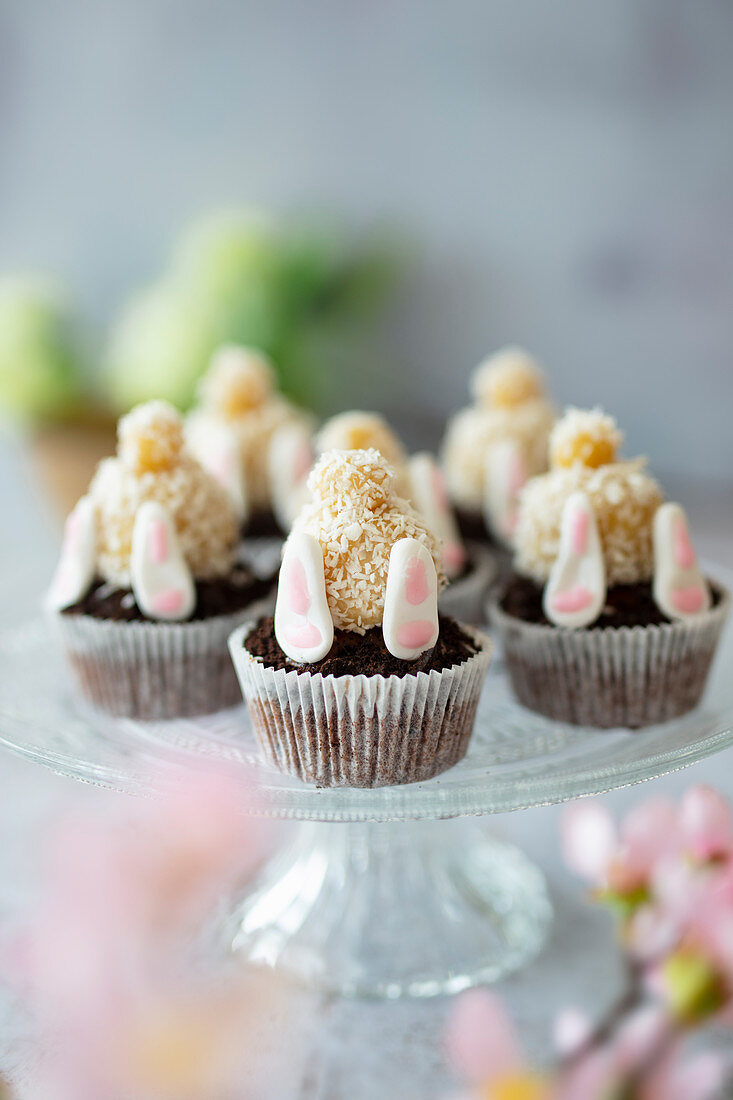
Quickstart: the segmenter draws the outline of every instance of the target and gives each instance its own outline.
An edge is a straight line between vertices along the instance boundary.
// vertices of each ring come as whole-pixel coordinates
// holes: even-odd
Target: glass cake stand
[[[253,960],[283,967],[316,987],[342,994],[388,997],[431,996],[494,980],[526,963],[541,949],[551,921],[551,908],[541,873],[519,850],[491,836],[477,817],[554,803],[634,784],[685,767],[733,743],[733,630],[725,630],[704,704],[685,718],[639,732],[591,730],[548,721],[516,705],[511,699],[499,655],[495,655],[484,690],[469,753],[459,765],[426,783],[370,790],[313,788],[268,767],[260,761],[244,706],[203,719],[148,723],[109,719],[82,707],[75,698],[63,660],[43,620],[35,620],[0,634],[0,744],[16,754],[81,781],[132,793],[151,793],[181,778],[185,769],[225,760],[253,768],[263,795],[254,812],[297,822],[290,839],[264,868],[256,884],[219,926],[236,950]]]

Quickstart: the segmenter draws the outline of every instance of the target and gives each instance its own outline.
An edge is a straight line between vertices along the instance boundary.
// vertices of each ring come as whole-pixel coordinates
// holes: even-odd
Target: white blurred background
[[[389,384],[376,392],[366,369],[340,377],[334,403],[379,407],[414,434],[421,424],[434,442],[446,413],[465,403],[467,374],[483,354],[508,341],[523,343],[544,362],[560,403],[603,404],[627,431],[627,453],[645,451],[663,476],[700,478],[719,491],[733,476],[733,140],[733,6],[725,0],[557,0],[472,0],[357,3],[229,0],[1,1],[0,22],[0,268],[49,270],[65,280],[88,323],[102,328],[131,291],[159,273],[176,234],[191,216],[226,202],[248,202],[282,212],[302,208],[335,211],[353,227],[392,225],[412,244],[414,261],[390,313],[385,344],[390,360]]]

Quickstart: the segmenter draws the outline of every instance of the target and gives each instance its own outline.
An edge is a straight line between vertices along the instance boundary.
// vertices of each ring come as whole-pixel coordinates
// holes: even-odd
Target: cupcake
[[[498,627],[513,688],[521,703],[549,717],[585,726],[637,728],[675,718],[691,710],[701,697],[729,603],[728,592],[702,575],[691,543],[686,515],[678,504],[665,502],[660,487],[647,471],[644,458],[623,461],[616,457],[622,438],[613,419],[596,410],[570,409],[551,433],[549,473],[530,479],[521,493],[515,539],[514,572],[490,610],[493,623]]]
[[[445,613],[468,622],[480,622],[485,596],[496,571],[495,559],[482,544],[474,542],[465,547],[449,500],[442,472],[430,454],[423,452],[408,457],[399,439],[384,419],[377,414],[359,411],[350,411],[335,416],[322,426],[315,439],[316,451],[375,449],[387,460],[395,474],[394,492],[410,501],[440,543],[442,567],[448,584],[441,594],[440,607]]]
[[[493,541],[501,547],[511,543],[515,527],[518,494],[525,480],[547,469],[547,442],[555,417],[554,408],[545,395],[542,372],[528,353],[518,348],[505,348],[485,360],[474,371],[471,382],[474,403],[456,414],[448,423],[442,455],[448,488],[464,538]]]
[[[261,580],[236,561],[238,519],[228,492],[185,450],[183,420],[173,407],[162,401],[151,401],[134,409],[118,423],[118,455],[101,461],[89,488],[67,520],[62,556],[46,600],[82,694],[97,707],[112,714],[153,720],[210,712],[233,705],[240,696],[226,648],[226,637],[239,622],[272,606],[273,580]]]
[[[329,451],[321,456],[307,481],[311,499],[299,514],[284,549],[275,614],[235,630],[229,645],[258,740],[269,763],[318,786],[374,787],[425,780],[451,767],[466,754],[479,696],[490,658],[491,644],[480,632],[438,615],[438,593],[444,581],[438,541],[411,505],[395,493],[395,472],[379,452],[373,450]]]
[[[260,351],[236,345],[226,345],[218,350],[199,386],[199,403],[187,418],[186,431],[188,447],[200,462],[229,491],[246,537],[281,537],[289,528],[290,508],[289,497],[304,481],[312,462],[310,416],[294,406],[275,390],[275,372],[269,359]]]

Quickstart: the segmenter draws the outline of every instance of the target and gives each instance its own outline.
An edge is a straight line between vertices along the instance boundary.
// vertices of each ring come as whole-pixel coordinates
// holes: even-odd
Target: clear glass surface
[[[541,872],[515,847],[492,836],[475,819],[405,823],[298,824],[291,840],[264,869],[259,879],[220,929],[227,945],[253,962],[283,969],[323,992],[394,999],[456,993],[474,984],[492,982],[528,963],[542,949],[553,914]]]
[[[512,700],[499,655],[495,656],[481,700],[474,735],[465,761],[427,783],[370,790],[316,789],[277,772],[261,763],[244,706],[201,719],[150,723],[111,719],[81,704],[48,624],[39,618],[0,634],[0,745],[68,777],[129,792],[151,792],[181,775],[183,769],[225,759],[253,767],[264,797],[256,811],[299,821],[289,842],[267,863],[249,893],[227,914],[217,914],[217,930],[234,950],[253,960],[287,970],[314,987],[339,994],[380,997],[431,996],[494,980],[527,963],[542,947],[552,914],[542,875],[518,850],[492,837],[477,822],[437,820],[508,811],[567,800],[646,780],[683,767],[733,743],[733,630],[726,628],[703,705],[685,718],[643,731],[600,731],[556,724],[521,708]]]
[[[347,822],[413,820],[504,812],[571,799],[650,779],[690,764],[733,743],[733,631],[726,627],[702,705],[684,718],[640,731],[600,731],[552,722],[518,706],[511,697],[499,654],[495,655],[482,697],[468,756],[457,766],[426,783],[368,790],[314,788],[262,764],[244,706],[200,719],[148,723],[114,719],[95,713],[80,702],[48,625],[41,618],[0,633],[0,745],[76,779],[128,791],[145,790],[190,764],[194,755],[200,768],[207,758],[246,762],[254,767],[264,798],[264,810],[271,815],[294,819]]]

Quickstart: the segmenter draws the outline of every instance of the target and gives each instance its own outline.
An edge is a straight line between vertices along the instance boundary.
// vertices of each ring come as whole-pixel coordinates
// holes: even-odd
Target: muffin
[[[261,351],[236,345],[225,345],[218,350],[199,386],[199,403],[187,418],[186,432],[189,449],[206,469],[223,484],[230,494],[246,537],[280,537],[289,529],[289,493],[302,484],[312,463],[310,439],[312,425],[310,416],[294,406],[275,390],[276,375],[271,362]]]
[[[134,409],[118,423],[118,454],[101,462],[87,491],[67,520],[62,556],[46,601],[82,694],[94,705],[110,714],[149,719],[171,718],[214,711],[237,703],[239,694],[226,647],[227,636],[238,623],[273,606],[274,578],[262,580],[236,561],[239,521],[228,492],[185,450],[183,420],[174,408],[163,401],[151,401]]]
[[[473,373],[471,383],[474,404],[454,414],[448,424],[442,452],[442,461],[449,493],[464,537],[482,541],[491,540],[500,546],[511,544],[515,524],[518,493],[526,479],[547,469],[547,443],[556,413],[545,394],[542,372],[534,360],[522,349],[509,347],[484,360]]]
[[[281,770],[319,786],[375,787],[425,780],[451,767],[466,754],[480,692],[490,659],[491,643],[480,632],[438,615],[438,594],[444,580],[438,542],[414,509],[394,491],[395,472],[380,453],[373,449],[325,452],[309,476],[310,501],[302,510],[285,545],[275,615],[237,629],[230,638],[230,649],[258,740],[268,761]]]
[[[528,481],[520,497],[513,573],[490,609],[492,622],[498,628],[513,689],[522,704],[551,718],[582,725],[638,728],[680,716],[694,707],[701,697],[729,604],[728,592],[702,576],[690,539],[686,515],[678,504],[667,502],[641,457],[624,462],[616,457],[623,438],[612,418],[597,410],[570,409],[552,432],[549,448],[551,471]]]

